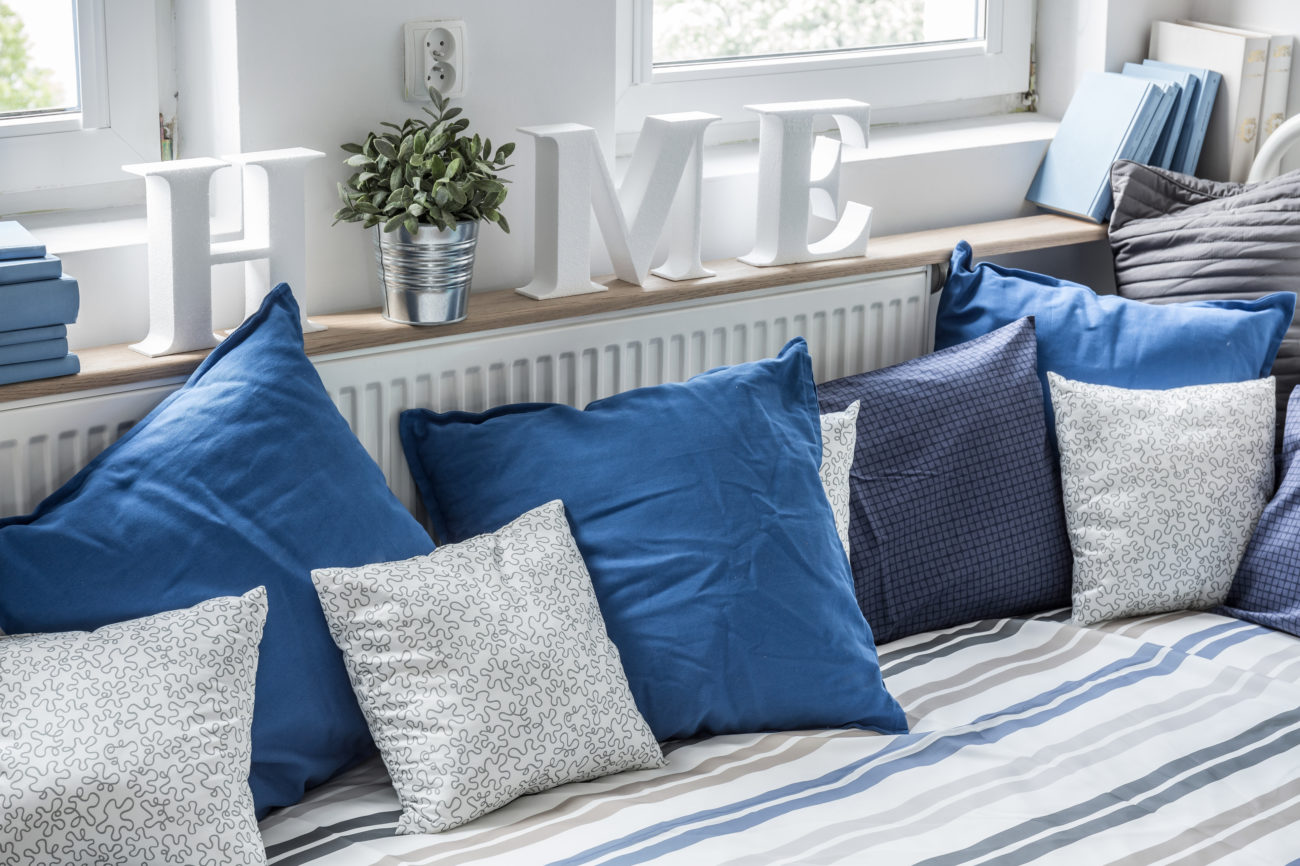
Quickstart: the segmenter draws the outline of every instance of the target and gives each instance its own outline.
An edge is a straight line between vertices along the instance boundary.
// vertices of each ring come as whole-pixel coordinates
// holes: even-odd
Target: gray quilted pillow
[[[1112,165],[1110,180],[1115,204],[1108,230],[1119,296],[1156,303],[1219,299],[1255,299],[1271,292],[1300,290],[1300,170],[1253,185],[1206,180],[1121,159]],[[1300,326],[1293,322],[1285,337],[1271,372],[1276,380],[1279,443],[1289,392],[1300,380]]]

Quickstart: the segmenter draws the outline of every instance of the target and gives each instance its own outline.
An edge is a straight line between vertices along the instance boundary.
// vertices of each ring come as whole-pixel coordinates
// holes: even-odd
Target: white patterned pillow
[[[0,684],[0,863],[263,864],[265,856],[248,785],[255,674],[267,607],[265,591],[260,587],[240,597],[221,597],[188,608],[102,627],[93,632],[17,635],[0,639]]]
[[[525,514],[501,529],[403,562],[315,570],[312,574],[332,635],[342,651],[352,684],[402,804],[398,833],[439,832],[464,824],[525,794],[626,770],[662,766],[663,755],[633,700],[616,648],[609,640],[585,564],[572,537],[561,501],[552,501]]]
[[[1133,390],[1076,382],[1049,372],[1049,383],[1056,420],[1066,520],[1074,556],[1073,619],[1081,624],[1173,610],[1209,608],[1224,601],[1245,548],[1272,490],[1275,403],[1273,379],[1157,390]]]
[[[854,401],[842,411],[820,415],[823,452],[822,462],[819,472],[821,481],[831,506],[837,532],[847,556],[850,552],[849,529],[850,503],[850,475],[856,443],[856,424],[861,401]]]

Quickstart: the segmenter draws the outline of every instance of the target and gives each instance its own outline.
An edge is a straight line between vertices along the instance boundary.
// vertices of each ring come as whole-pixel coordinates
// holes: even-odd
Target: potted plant
[[[374,232],[375,251],[384,298],[384,317],[395,322],[420,325],[451,323],[465,319],[479,222],[487,219],[509,232],[508,222],[499,209],[506,196],[505,181],[499,177],[516,145],[507,142],[493,152],[491,140],[467,135],[469,121],[434,88],[429,91],[435,110],[423,109],[430,119],[410,118],[401,125],[381,123],[392,131],[368,134],[364,142],[341,145],[350,155],[344,162],[355,171],[338,189],[342,205],[335,214],[335,221],[361,222]]]

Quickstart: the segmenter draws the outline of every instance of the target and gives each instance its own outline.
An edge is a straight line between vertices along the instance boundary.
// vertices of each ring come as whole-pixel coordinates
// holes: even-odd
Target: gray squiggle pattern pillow
[[[92,632],[16,635],[0,641],[0,863],[64,863],[181,864],[201,866],[266,862],[248,785],[255,672],[268,603],[261,587],[240,597],[220,597],[189,608],[107,626]]]
[[[1049,372],[1048,377],[1056,419],[1066,520],[1074,557],[1073,619],[1085,625],[1123,617],[1185,609],[1206,609],[1224,601],[1245,548],[1272,491],[1273,467],[1274,383],[1272,378],[1156,391],[1124,389],[1076,382]]]
[[[831,506],[836,530],[847,556],[850,552],[849,529],[850,507],[850,475],[856,442],[856,425],[861,401],[854,401],[842,411],[824,414],[820,416],[823,451],[822,463],[819,472],[821,481]]]
[[[585,564],[571,535],[562,503],[557,500],[533,509],[500,530],[402,562],[315,570],[312,575],[333,637],[341,649],[355,691],[402,805],[398,833],[433,833],[459,826],[526,794],[626,770],[662,766],[663,754],[634,702],[615,646],[608,638]]]

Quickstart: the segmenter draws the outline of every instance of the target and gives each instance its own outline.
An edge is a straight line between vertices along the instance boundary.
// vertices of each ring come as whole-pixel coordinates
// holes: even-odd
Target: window
[[[7,72],[0,84],[0,213],[17,213],[34,209],[107,206],[141,199],[139,183],[120,171],[123,164],[159,160],[158,69],[155,35],[159,8],[154,0],[0,0],[0,64]]]
[[[69,0],[54,3],[47,0],[4,0],[0,5],[0,65],[6,73],[0,84],[0,118],[6,120],[78,112],[81,106],[77,67],[77,41],[74,4]]]
[[[983,3],[978,0],[846,0],[822,3],[790,3],[785,0],[652,0],[652,64],[657,68],[741,59],[784,58],[953,41],[973,41],[984,36]]]
[[[754,121],[744,104],[838,97],[854,98],[872,104],[874,114],[929,104],[951,104],[1018,94],[1028,89],[1033,0],[686,0],[623,0],[620,24],[622,40],[617,126],[620,133],[634,133],[647,115],[697,109],[722,116],[722,124]],[[951,115],[951,110],[935,111],[936,118]]]

